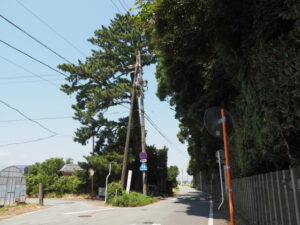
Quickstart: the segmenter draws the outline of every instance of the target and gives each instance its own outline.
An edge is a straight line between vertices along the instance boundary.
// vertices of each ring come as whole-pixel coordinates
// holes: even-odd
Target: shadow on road
[[[180,194],[176,195],[177,200],[173,203],[187,205],[187,209],[184,211],[179,211],[177,212],[185,213],[188,215],[203,217],[209,218],[210,205],[210,201],[211,199],[209,195],[201,192],[190,192],[187,194]],[[229,217],[225,216],[224,212],[219,212],[217,208],[219,206],[219,202],[213,202],[213,218],[216,219],[229,219],[227,218]]]

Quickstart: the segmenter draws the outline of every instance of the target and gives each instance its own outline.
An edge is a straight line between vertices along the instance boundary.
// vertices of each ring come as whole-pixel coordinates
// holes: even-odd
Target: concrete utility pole
[[[142,75],[142,67],[141,56],[140,51],[138,55],[139,73],[139,78],[140,96],[140,103],[141,117],[140,121],[141,125],[141,152],[146,152],[145,132],[145,128],[144,109],[144,81]],[[144,171],[142,172],[143,190],[143,194],[146,195],[147,195],[147,175],[146,171]]]
[[[128,160],[129,145],[131,132],[132,124],[133,106],[134,101],[136,92],[135,90],[136,82],[136,77],[138,70],[138,56],[136,56],[135,71],[134,69],[132,86],[131,97],[130,113],[129,115],[127,131],[125,144],[123,161],[121,179],[121,184],[124,189],[125,187],[125,183],[126,175]]]

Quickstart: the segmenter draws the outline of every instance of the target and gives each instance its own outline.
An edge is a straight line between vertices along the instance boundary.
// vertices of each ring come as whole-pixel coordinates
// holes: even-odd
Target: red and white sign
[[[143,159],[147,159],[148,156],[146,152],[142,152],[139,154],[139,158],[142,160]]]

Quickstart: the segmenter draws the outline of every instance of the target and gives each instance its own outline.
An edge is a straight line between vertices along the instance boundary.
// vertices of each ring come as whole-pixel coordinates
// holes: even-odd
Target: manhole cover
[[[91,215],[81,215],[77,217],[83,217],[81,218],[86,217],[91,217]]]
[[[145,222],[142,224],[153,224],[153,222]]]

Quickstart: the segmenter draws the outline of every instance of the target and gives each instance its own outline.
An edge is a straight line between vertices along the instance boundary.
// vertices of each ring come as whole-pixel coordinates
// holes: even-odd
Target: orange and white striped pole
[[[223,108],[221,108],[221,113],[223,136],[224,147],[225,155],[226,172],[227,180],[227,187],[229,194],[229,201],[230,219],[230,225],[235,225],[234,209],[233,202],[232,184],[231,179],[230,165],[229,158],[228,143],[226,127],[226,121],[225,112]]]

